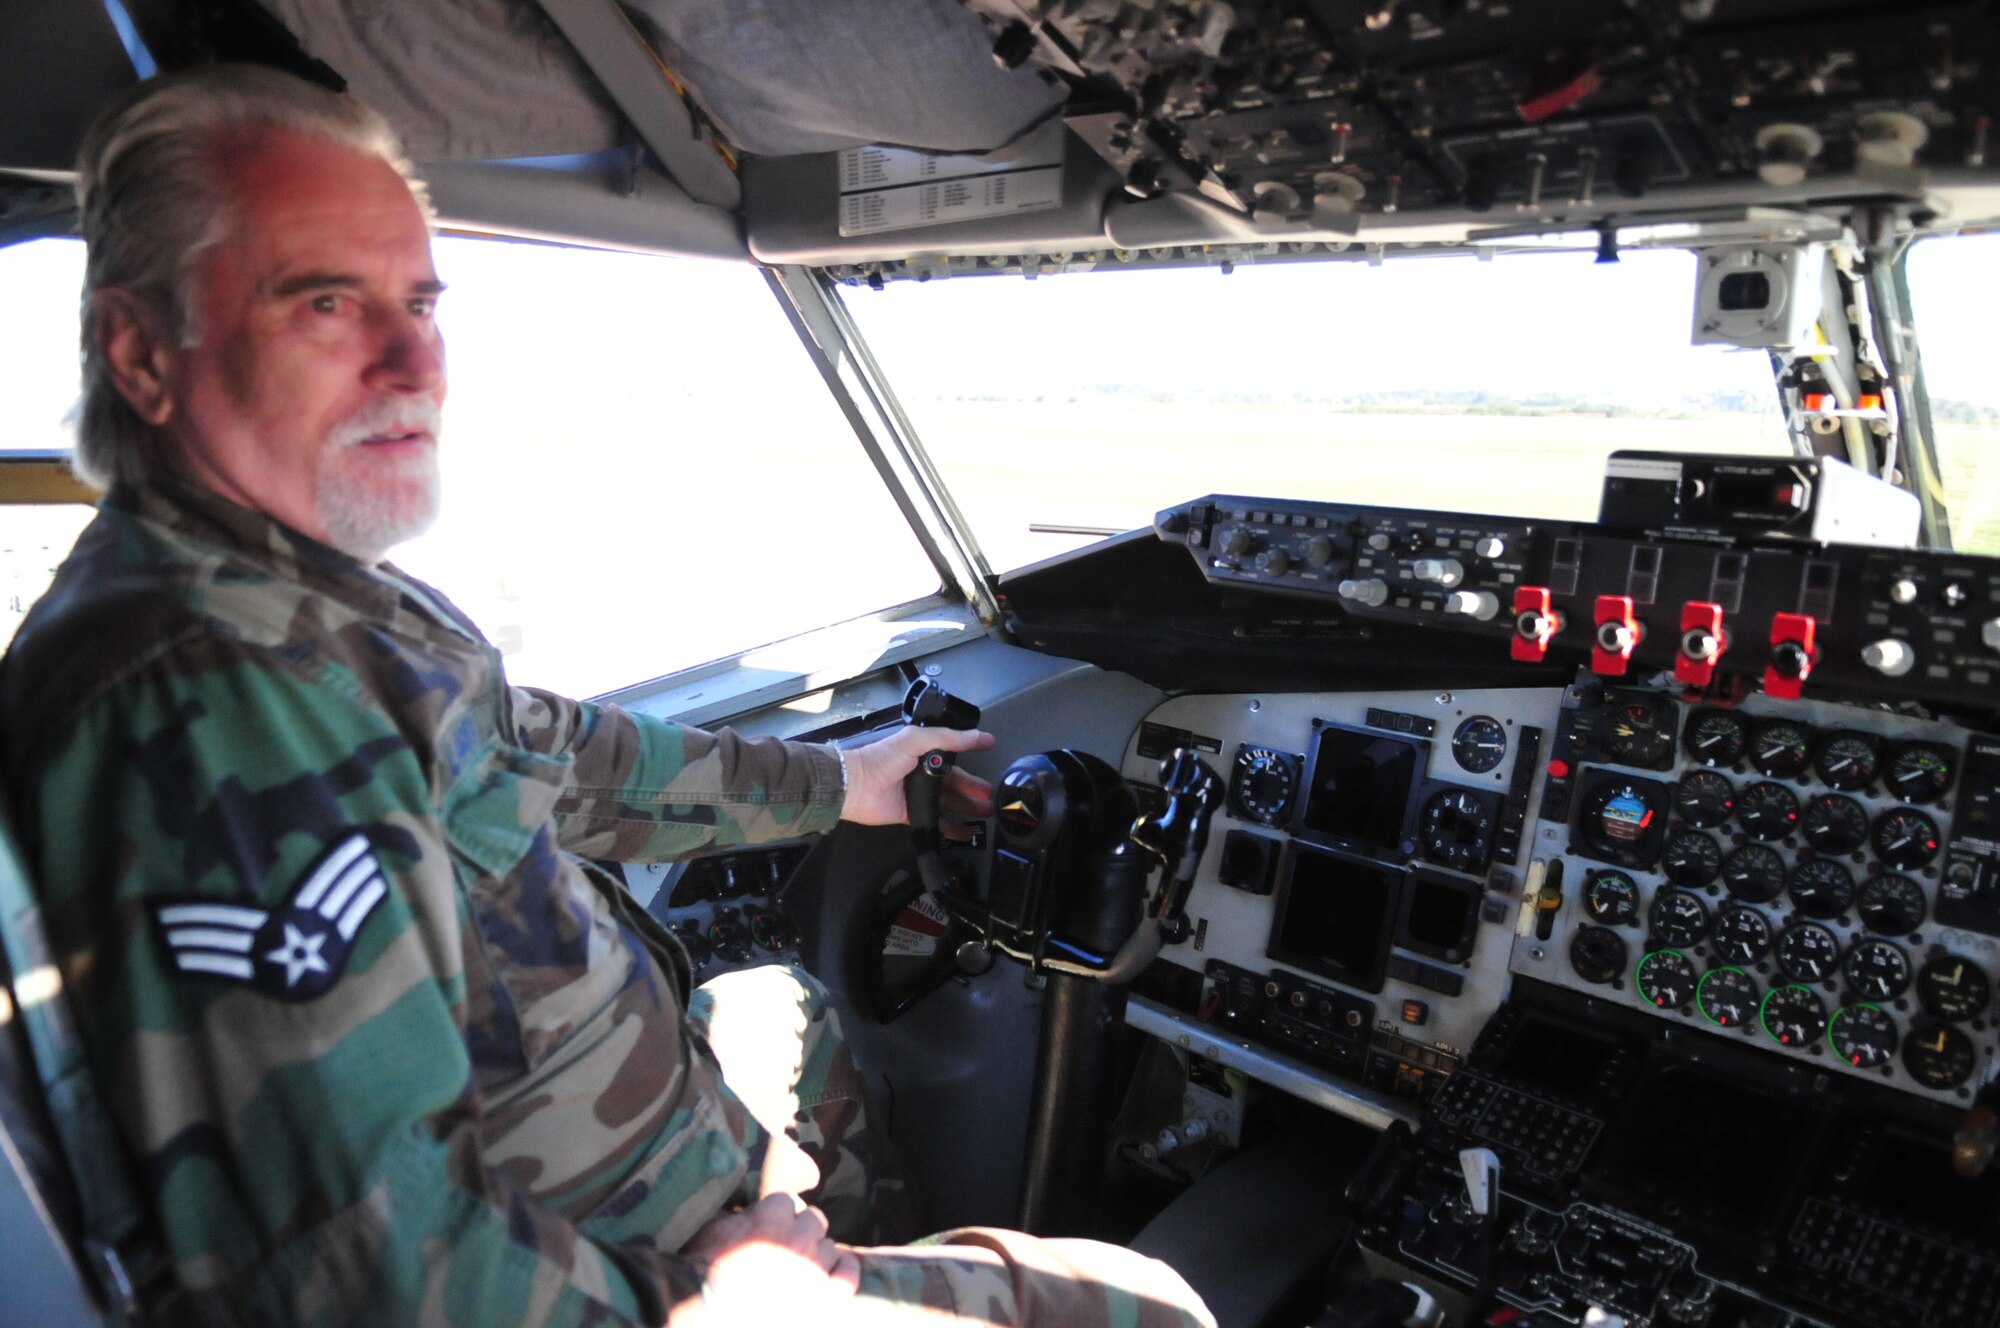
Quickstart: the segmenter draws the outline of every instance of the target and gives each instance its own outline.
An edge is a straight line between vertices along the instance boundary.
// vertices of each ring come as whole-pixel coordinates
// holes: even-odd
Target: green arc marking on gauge
[[[1829,1048],[1837,1059],[1853,1068],[1860,1068],[1858,1058],[1852,1059],[1842,1055],[1833,1041],[1833,1025],[1840,1015],[1851,1009],[1870,1009],[1890,1022],[1893,1030],[1894,1024],[1876,1003],[1868,1002],[1856,1002],[1838,1008],[1829,1015],[1826,1021],[1826,1036]]]
[[[1701,999],[1702,992],[1709,980],[1720,973],[1733,972],[1743,976],[1746,980],[1754,983],[1747,971],[1740,967],[1732,966],[1711,968],[1698,979],[1695,995],[1695,1005],[1697,1010],[1712,1023],[1721,1028],[1729,1028],[1737,1026],[1724,1023],[1710,1014]],[[1762,1005],[1760,1001],[1759,1012],[1761,1022]]]
[[[1758,1025],[1765,1033],[1781,1046],[1791,1046],[1785,1040],[1772,1031],[1767,1018],[1768,1005],[1779,993],[1796,988],[1817,999],[1817,994],[1804,984],[1790,983],[1770,988],[1759,1003],[1758,1016]],[[1830,1019],[1825,1021],[1825,1026],[1830,1027]]]
[[[1683,961],[1691,973],[1694,967],[1683,952],[1669,947],[1643,953],[1634,970],[1634,988],[1645,998],[1645,990],[1638,977],[1650,959],[1657,955],[1671,954]],[[1657,1009],[1675,1008],[1679,1007],[1669,1007],[1663,1002],[1646,997]]]

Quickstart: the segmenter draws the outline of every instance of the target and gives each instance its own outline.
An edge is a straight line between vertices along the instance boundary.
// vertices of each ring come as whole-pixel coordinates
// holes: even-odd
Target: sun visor
[[[261,0],[265,8],[297,37],[304,50],[348,79],[350,91],[382,112],[397,128],[411,157],[421,161],[519,158],[592,153],[619,145],[627,137],[620,116],[572,49],[537,7],[522,0],[457,0],[450,4],[349,5],[317,0]]]
[[[664,61],[731,143],[746,152],[767,156],[790,156],[874,144],[963,152],[987,151],[1008,143],[1062,106],[1066,90],[1045,82],[1032,68],[1001,69],[992,57],[990,34],[957,0],[906,0],[902,3],[843,5],[838,22],[828,22],[827,0],[630,0],[624,7]]]

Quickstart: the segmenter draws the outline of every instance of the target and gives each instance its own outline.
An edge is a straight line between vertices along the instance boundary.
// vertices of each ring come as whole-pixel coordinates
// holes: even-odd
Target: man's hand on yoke
[[[848,788],[841,819],[865,825],[900,824],[909,820],[903,782],[926,751],[941,750],[954,753],[990,749],[995,739],[985,732],[906,726],[880,740],[846,750]],[[954,766],[945,776],[939,806],[946,817],[983,817],[993,813],[993,790],[990,784]],[[953,828],[947,823],[944,828],[949,837]]]

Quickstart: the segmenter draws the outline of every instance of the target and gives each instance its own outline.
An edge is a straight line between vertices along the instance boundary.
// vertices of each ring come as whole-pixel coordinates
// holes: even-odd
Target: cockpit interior
[[[876,619],[872,645],[810,668],[723,662],[632,681],[607,698],[667,718],[842,743],[903,723],[990,730],[999,746],[963,759],[998,789],[996,814],[960,842],[919,823],[710,852],[672,865],[605,864],[682,943],[702,978],[772,961],[802,964],[835,994],[931,1226],[996,1225],[1122,1242],[1172,1263],[1229,1328],[1516,1325],[1522,1328],[1996,1328],[2000,1301],[2000,544],[1947,476],[1906,265],[1913,248],[2000,225],[2000,18],[1988,3],[1845,0],[891,0],[867,5],[709,0],[49,0],[0,10],[0,248],[69,232],[72,158],[93,108],[150,72],[219,58],[269,63],[364,97],[402,131],[447,233],[723,261],[757,270],[941,587]],[[965,517],[979,482],[1015,483],[1004,441],[972,480],[934,466],[889,357],[870,352],[868,299],[930,300],[976,283],[1109,284],[1155,269],[1223,274],[1464,261],[1466,281],[1541,253],[1609,264],[1660,250],[1692,255],[1676,338],[1735,350],[1757,372],[1776,447],[1612,445],[1579,478],[1595,507],[1386,504],[1344,497],[1350,458],[1330,443],[1243,478],[1239,441],[1217,436],[1149,517],[1031,562],[995,567]],[[69,1173],[22,1025],[43,995],[17,963],[8,987],[0,1280],[40,1324],[120,1322],[116,1280],[78,1237]],[[0,507],[79,500],[57,454],[0,454]],[[1439,389],[1486,351],[1440,308],[1429,356]],[[1197,375],[1207,345],[1248,333],[1194,316],[1165,330]],[[749,532],[811,554],[841,528],[837,509],[820,528]],[[1574,463],[1539,451],[1530,415],[1512,465],[1529,475]],[[1133,483],[1154,463],[1143,442],[1102,483]],[[1135,328],[1093,328],[1107,354]]]

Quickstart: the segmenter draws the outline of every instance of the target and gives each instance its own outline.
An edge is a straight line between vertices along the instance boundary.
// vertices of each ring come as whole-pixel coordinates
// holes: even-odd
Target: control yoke
[[[1143,815],[1132,788],[1105,761],[1066,749],[1023,758],[1011,764],[1000,780],[996,854],[987,898],[975,898],[953,885],[942,864],[938,826],[940,790],[953,759],[946,751],[927,751],[905,783],[917,873],[926,891],[949,916],[972,932],[979,948],[1001,951],[1039,971],[1073,974],[1120,986],[1139,976],[1167,940],[1186,935],[1185,905],[1224,783],[1198,755],[1178,748],[1160,766],[1165,807]],[[980,713],[926,678],[913,685],[903,704],[904,722],[915,725],[971,728]],[[1149,907],[1144,902],[1146,880],[1156,866],[1163,872],[1160,886]]]

